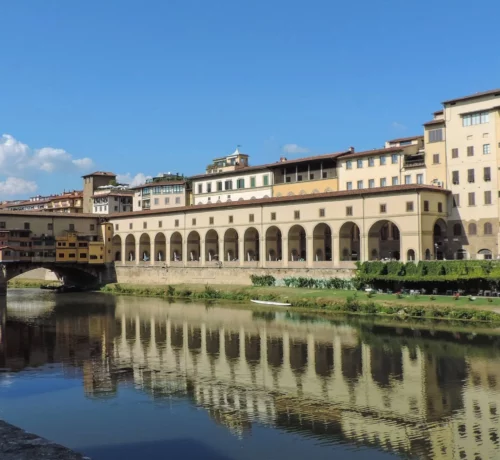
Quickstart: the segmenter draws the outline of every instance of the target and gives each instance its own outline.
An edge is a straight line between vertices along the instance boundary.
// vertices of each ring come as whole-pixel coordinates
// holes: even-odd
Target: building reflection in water
[[[261,317],[246,310],[164,303],[157,300],[94,296],[95,307],[68,305],[59,300],[50,315],[28,322],[16,315],[16,309],[10,305],[6,324],[4,307],[0,307],[0,367],[17,371],[50,363],[61,363],[66,376],[83,378],[85,392],[90,397],[109,397],[115,395],[119,384],[134,384],[158,400],[180,394],[207,410],[216,423],[223,424],[238,436],[243,436],[257,422],[336,442],[359,443],[402,454],[435,459],[473,458],[499,458],[500,362],[498,344],[476,336],[473,341],[439,333],[378,327],[369,329],[338,323],[299,321]]]

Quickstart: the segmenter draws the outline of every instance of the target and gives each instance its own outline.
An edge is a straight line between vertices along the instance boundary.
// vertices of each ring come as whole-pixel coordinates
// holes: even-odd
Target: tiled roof
[[[142,189],[143,188],[159,186],[168,185],[182,185],[186,184],[186,180],[182,180],[170,181],[167,180],[163,181],[159,181],[150,183],[146,183],[134,187],[130,187],[130,190]]]
[[[129,197],[133,197],[133,194],[131,193],[115,192],[109,192],[111,193],[107,193],[95,194],[91,196],[92,198],[105,197],[110,196]]]
[[[350,190],[303,195],[299,195],[267,198],[250,200],[234,201],[228,202],[178,207],[122,213],[110,214],[109,218],[113,219],[122,218],[127,218],[144,215],[171,214],[186,212],[195,212],[199,210],[212,209],[216,210],[225,208],[242,207],[247,207],[264,204],[285,203],[300,201],[310,201],[339,198],[392,193],[398,192],[421,191],[430,191],[439,192],[447,194],[452,193],[448,190],[435,186],[414,184],[412,185],[405,185],[393,186],[356,190]]]
[[[470,100],[487,96],[491,95],[500,97],[500,89],[495,89],[491,90],[482,92],[478,92],[470,95],[454,99],[447,100],[443,102],[441,103],[443,104],[448,104],[456,102],[460,102]]]
[[[99,216],[93,214],[75,213],[66,213],[52,212],[48,212],[44,210],[40,211],[37,210],[25,211],[0,210],[0,216],[18,216],[41,217],[64,218],[98,218]]]
[[[422,135],[416,135],[414,136],[389,140],[388,143],[396,143],[401,142],[414,140],[419,139],[425,137]]]
[[[440,115],[444,113],[444,110],[441,110],[434,112],[433,115]]]
[[[99,171],[98,171],[82,176],[84,178],[92,176],[103,176],[112,177],[116,177],[116,174],[115,174],[111,172]]]
[[[440,124],[444,124],[445,122],[445,120],[443,119],[439,120],[432,120],[427,122],[422,125],[424,126],[428,126]]]
[[[386,153],[391,153],[403,151],[405,149],[413,146],[398,146],[386,148],[376,149],[365,151],[349,153],[342,156],[342,160],[355,158],[368,156],[379,155]]]

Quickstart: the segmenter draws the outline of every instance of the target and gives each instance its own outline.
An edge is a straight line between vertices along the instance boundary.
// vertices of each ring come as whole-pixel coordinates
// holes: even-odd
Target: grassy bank
[[[61,282],[55,281],[51,281],[36,279],[13,279],[8,282],[8,288],[38,288],[42,286],[42,285],[59,286]]]
[[[467,297],[456,300],[452,297],[438,296],[400,296],[385,294],[367,295],[363,292],[339,290],[320,290],[280,287],[185,285],[155,286],[126,284],[111,284],[104,287],[101,291],[115,294],[199,300],[224,300],[236,302],[247,302],[251,299],[291,303],[292,308],[310,311],[387,316],[401,318],[415,318],[466,321],[482,321],[500,323],[500,299],[478,299],[471,302]]]

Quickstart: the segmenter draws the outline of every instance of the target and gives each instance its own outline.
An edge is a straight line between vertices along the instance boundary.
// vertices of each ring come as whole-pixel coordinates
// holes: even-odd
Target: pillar
[[[150,264],[155,266],[157,254],[156,253],[156,244],[155,237],[150,238]]]
[[[263,237],[260,237],[259,252],[259,263],[258,265],[263,268],[265,268],[267,263],[266,256],[266,240],[265,236],[261,236]]]
[[[205,239],[202,239],[200,235],[200,252],[201,266],[206,266],[206,259],[208,258],[206,252],[206,244]]]
[[[0,296],[5,296],[7,292],[7,269],[5,265],[0,265]]]
[[[137,241],[136,239],[135,257],[135,264],[138,265],[140,260],[140,239],[138,239]]]
[[[314,251],[314,237],[312,236],[307,236],[306,239],[306,264],[308,268],[314,267],[315,256]]]
[[[245,244],[244,235],[243,238],[239,238],[238,241],[238,255],[239,265],[242,266],[247,259],[247,255],[244,248]]]
[[[181,253],[183,267],[184,265],[185,267],[188,259],[188,243],[186,233],[185,231],[182,240]]]
[[[127,262],[126,245],[126,238],[122,238],[121,243],[121,263],[123,263]]]
[[[165,243],[165,252],[163,264],[168,266],[171,265],[170,243],[170,240],[166,238]]]
[[[6,301],[6,297],[0,297],[0,368],[6,368],[6,354],[7,350],[6,337],[6,314],[7,310]]]
[[[334,267],[336,267],[340,266],[340,237],[335,238],[332,233],[332,263]]]
[[[282,263],[283,267],[288,267],[289,263],[288,262],[290,256],[288,246],[288,238],[282,236]]]

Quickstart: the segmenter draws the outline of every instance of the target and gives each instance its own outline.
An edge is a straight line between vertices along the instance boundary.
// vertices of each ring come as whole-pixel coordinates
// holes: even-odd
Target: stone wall
[[[23,273],[17,276],[16,279],[21,279],[40,280],[53,281],[57,281],[58,279],[55,273],[47,269],[43,268],[39,268]]]
[[[335,277],[342,278],[352,278],[356,272],[351,269],[309,269],[305,268],[285,269],[239,268],[195,267],[171,267],[149,266],[124,266],[116,265],[116,272],[117,282],[121,283],[140,284],[218,284],[245,285],[251,285],[250,275],[271,275],[279,279],[292,276],[298,277],[327,278]]]

